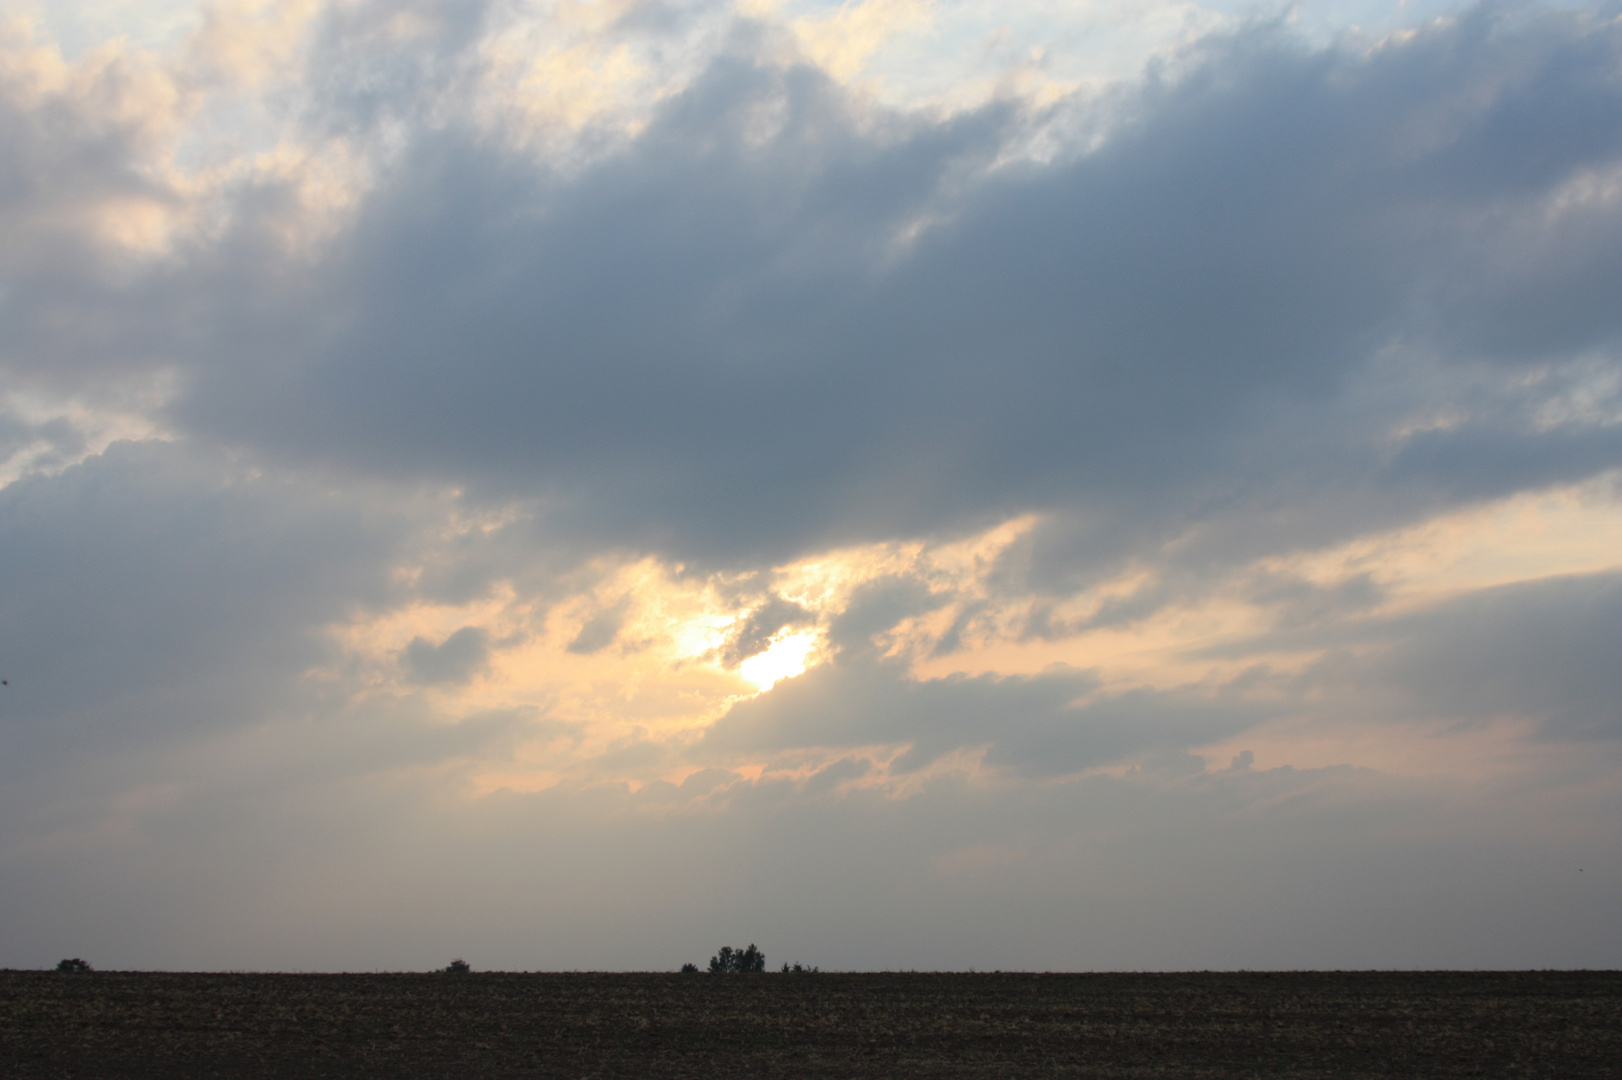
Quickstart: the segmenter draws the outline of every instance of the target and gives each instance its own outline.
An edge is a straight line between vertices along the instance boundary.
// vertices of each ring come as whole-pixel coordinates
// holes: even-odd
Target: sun
[[[743,661],[738,668],[738,673],[764,693],[782,679],[798,675],[806,669],[810,655],[818,642],[817,630],[801,630],[779,635],[766,650]]]

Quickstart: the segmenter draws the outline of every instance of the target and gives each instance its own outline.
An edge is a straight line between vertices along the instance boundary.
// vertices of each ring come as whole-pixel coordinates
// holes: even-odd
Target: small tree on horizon
[[[466,961],[460,958],[455,958],[442,972],[450,974],[467,974],[471,972],[471,967]]]
[[[90,964],[84,960],[79,958],[63,959],[56,965],[57,972],[89,972],[93,969]]]

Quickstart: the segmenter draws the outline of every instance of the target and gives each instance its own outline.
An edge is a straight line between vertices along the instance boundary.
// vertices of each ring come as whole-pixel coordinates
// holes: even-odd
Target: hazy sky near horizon
[[[0,677],[0,966],[37,967],[80,955],[99,968],[428,969],[461,955],[478,968],[671,969],[733,943],[829,969],[1622,967],[1622,51],[1619,5],[921,0],[0,2]]]

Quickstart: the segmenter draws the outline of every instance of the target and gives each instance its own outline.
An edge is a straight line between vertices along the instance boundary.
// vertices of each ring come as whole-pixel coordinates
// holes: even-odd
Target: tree
[[[695,964],[689,962],[683,964],[680,970],[680,973],[685,974],[694,974],[699,972],[699,970]]]
[[[91,965],[82,959],[78,958],[60,960],[55,969],[60,972],[88,972],[92,970]]]
[[[765,955],[752,943],[745,949],[739,951],[724,945],[710,961],[709,970],[711,974],[730,973],[759,973],[765,971]]]
[[[460,958],[455,958],[443,971],[448,974],[467,974],[471,972],[471,967],[466,961]]]

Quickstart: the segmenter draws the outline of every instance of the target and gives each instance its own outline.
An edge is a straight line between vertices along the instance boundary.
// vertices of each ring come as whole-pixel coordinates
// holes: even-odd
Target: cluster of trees
[[[724,945],[710,960],[708,969],[711,974],[752,973],[761,973],[765,971],[765,954],[752,943],[743,950]],[[808,974],[819,972],[817,967],[803,965],[797,962],[791,965],[785,961],[781,969],[782,973]],[[684,963],[680,969],[683,974],[697,974],[700,968],[691,963]]]
[[[752,943],[745,949],[737,950],[724,945],[716,955],[711,958],[708,971],[713,974],[728,973],[759,973],[765,971],[765,954]]]
[[[60,972],[88,972],[92,970],[91,965],[83,959],[77,958],[59,960],[56,970]]]

